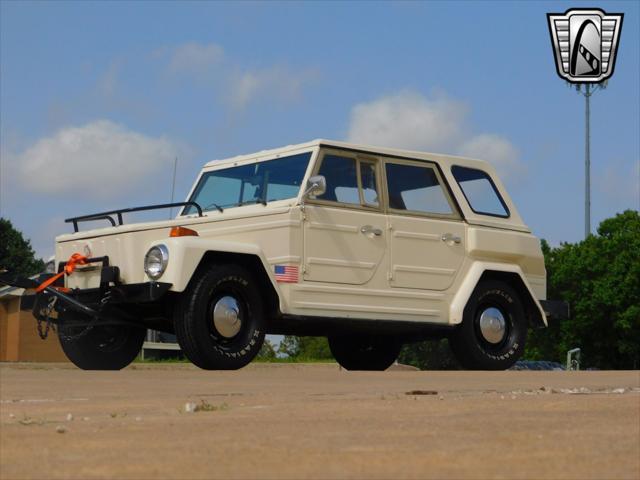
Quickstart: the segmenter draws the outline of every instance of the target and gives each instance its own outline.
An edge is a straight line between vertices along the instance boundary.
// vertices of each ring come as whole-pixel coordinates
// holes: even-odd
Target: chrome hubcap
[[[213,310],[213,321],[216,331],[222,336],[226,338],[232,338],[240,331],[242,324],[240,313],[240,308],[237,300],[231,296],[222,296],[216,303]]]
[[[479,325],[481,334],[488,343],[497,344],[503,340],[506,333],[506,322],[502,313],[498,308],[491,307],[484,310],[480,316]]]

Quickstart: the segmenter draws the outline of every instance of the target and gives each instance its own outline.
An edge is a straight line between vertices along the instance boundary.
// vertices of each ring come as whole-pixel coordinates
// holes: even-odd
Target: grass
[[[283,357],[281,358],[278,357],[274,358],[255,358],[252,362],[263,363],[335,363],[335,359],[319,358],[295,357]]]

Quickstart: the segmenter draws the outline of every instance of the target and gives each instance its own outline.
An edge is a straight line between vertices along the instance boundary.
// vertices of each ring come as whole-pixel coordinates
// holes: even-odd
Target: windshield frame
[[[207,164],[200,172],[192,186],[187,196],[187,201],[196,201],[193,198],[203,178],[211,172],[276,160],[287,157],[303,154],[310,154],[310,156],[302,178],[300,187],[304,187],[315,162],[319,148],[315,147],[297,148],[266,153],[261,155],[257,154],[236,157],[228,159],[216,161],[211,164]],[[285,199],[281,199],[268,202],[278,204],[282,202],[298,202],[305,188],[299,188],[297,193]],[[250,206],[260,204],[252,202],[247,202],[224,207],[223,205],[224,210]],[[176,218],[183,216],[190,216],[194,213],[189,211],[189,206],[180,210]],[[205,216],[216,211],[216,207],[212,206],[208,209],[204,210],[207,205],[201,205]]]

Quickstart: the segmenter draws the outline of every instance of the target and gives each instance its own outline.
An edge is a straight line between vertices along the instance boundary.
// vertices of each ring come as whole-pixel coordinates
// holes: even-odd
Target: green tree
[[[415,366],[423,370],[455,370],[461,368],[450,348],[447,339],[440,340],[430,340],[421,342],[405,344],[402,349],[398,357],[398,362],[404,364]]]
[[[583,362],[586,366],[602,368],[628,368],[637,369],[640,365],[640,214],[636,211],[629,210],[601,222],[596,234],[576,244],[565,243],[557,248],[552,248],[542,239],[542,248],[547,269],[548,299],[568,301],[570,306],[570,319],[550,322],[548,328],[531,330],[528,339],[525,358],[535,360],[551,360],[563,362],[569,349],[581,347]],[[413,365],[423,369],[454,369],[459,368],[446,340],[408,344],[404,346],[399,357],[399,362]]]
[[[267,339],[265,339],[263,344],[261,348],[256,357],[259,360],[272,360],[276,358],[276,351],[273,344]]]
[[[301,337],[288,335],[283,338],[280,344],[278,352],[283,354],[292,359],[307,360],[328,359],[332,359],[333,357],[329,348],[328,342],[325,337]]]
[[[8,219],[0,218],[0,270],[7,270],[8,272],[24,276],[30,276],[43,271],[45,264],[41,259],[36,259],[29,240],[24,238],[21,232],[15,229],[12,224]]]
[[[532,331],[526,352],[528,358],[537,359],[543,358],[562,361],[568,350],[575,347],[581,348],[585,365],[601,368],[638,368],[640,364],[640,214],[636,211],[629,210],[601,222],[596,234],[576,244],[565,243],[557,248],[551,248],[543,242],[548,280],[548,298],[568,301],[570,305],[570,319],[551,323],[548,329]]]

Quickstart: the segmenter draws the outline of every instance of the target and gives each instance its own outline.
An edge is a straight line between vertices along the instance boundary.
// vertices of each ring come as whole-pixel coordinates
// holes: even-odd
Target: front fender
[[[186,236],[164,239],[151,243],[148,248],[162,244],[166,246],[169,251],[169,261],[165,271],[159,280],[168,283],[172,283],[171,291],[178,292],[184,291],[205,254],[209,252],[215,252],[252,255],[258,257],[279,298],[281,298],[279,286],[275,280],[272,270],[262,250],[257,245],[206,239],[195,237]]]
[[[510,273],[518,275],[522,281],[538,311],[545,326],[547,325],[547,320],[545,312],[535,295],[526,277],[521,269],[518,265],[486,262],[474,262],[468,271],[463,282],[457,291],[450,305],[449,314],[449,324],[459,324],[462,322],[464,309],[476,286],[484,273],[489,271]]]

